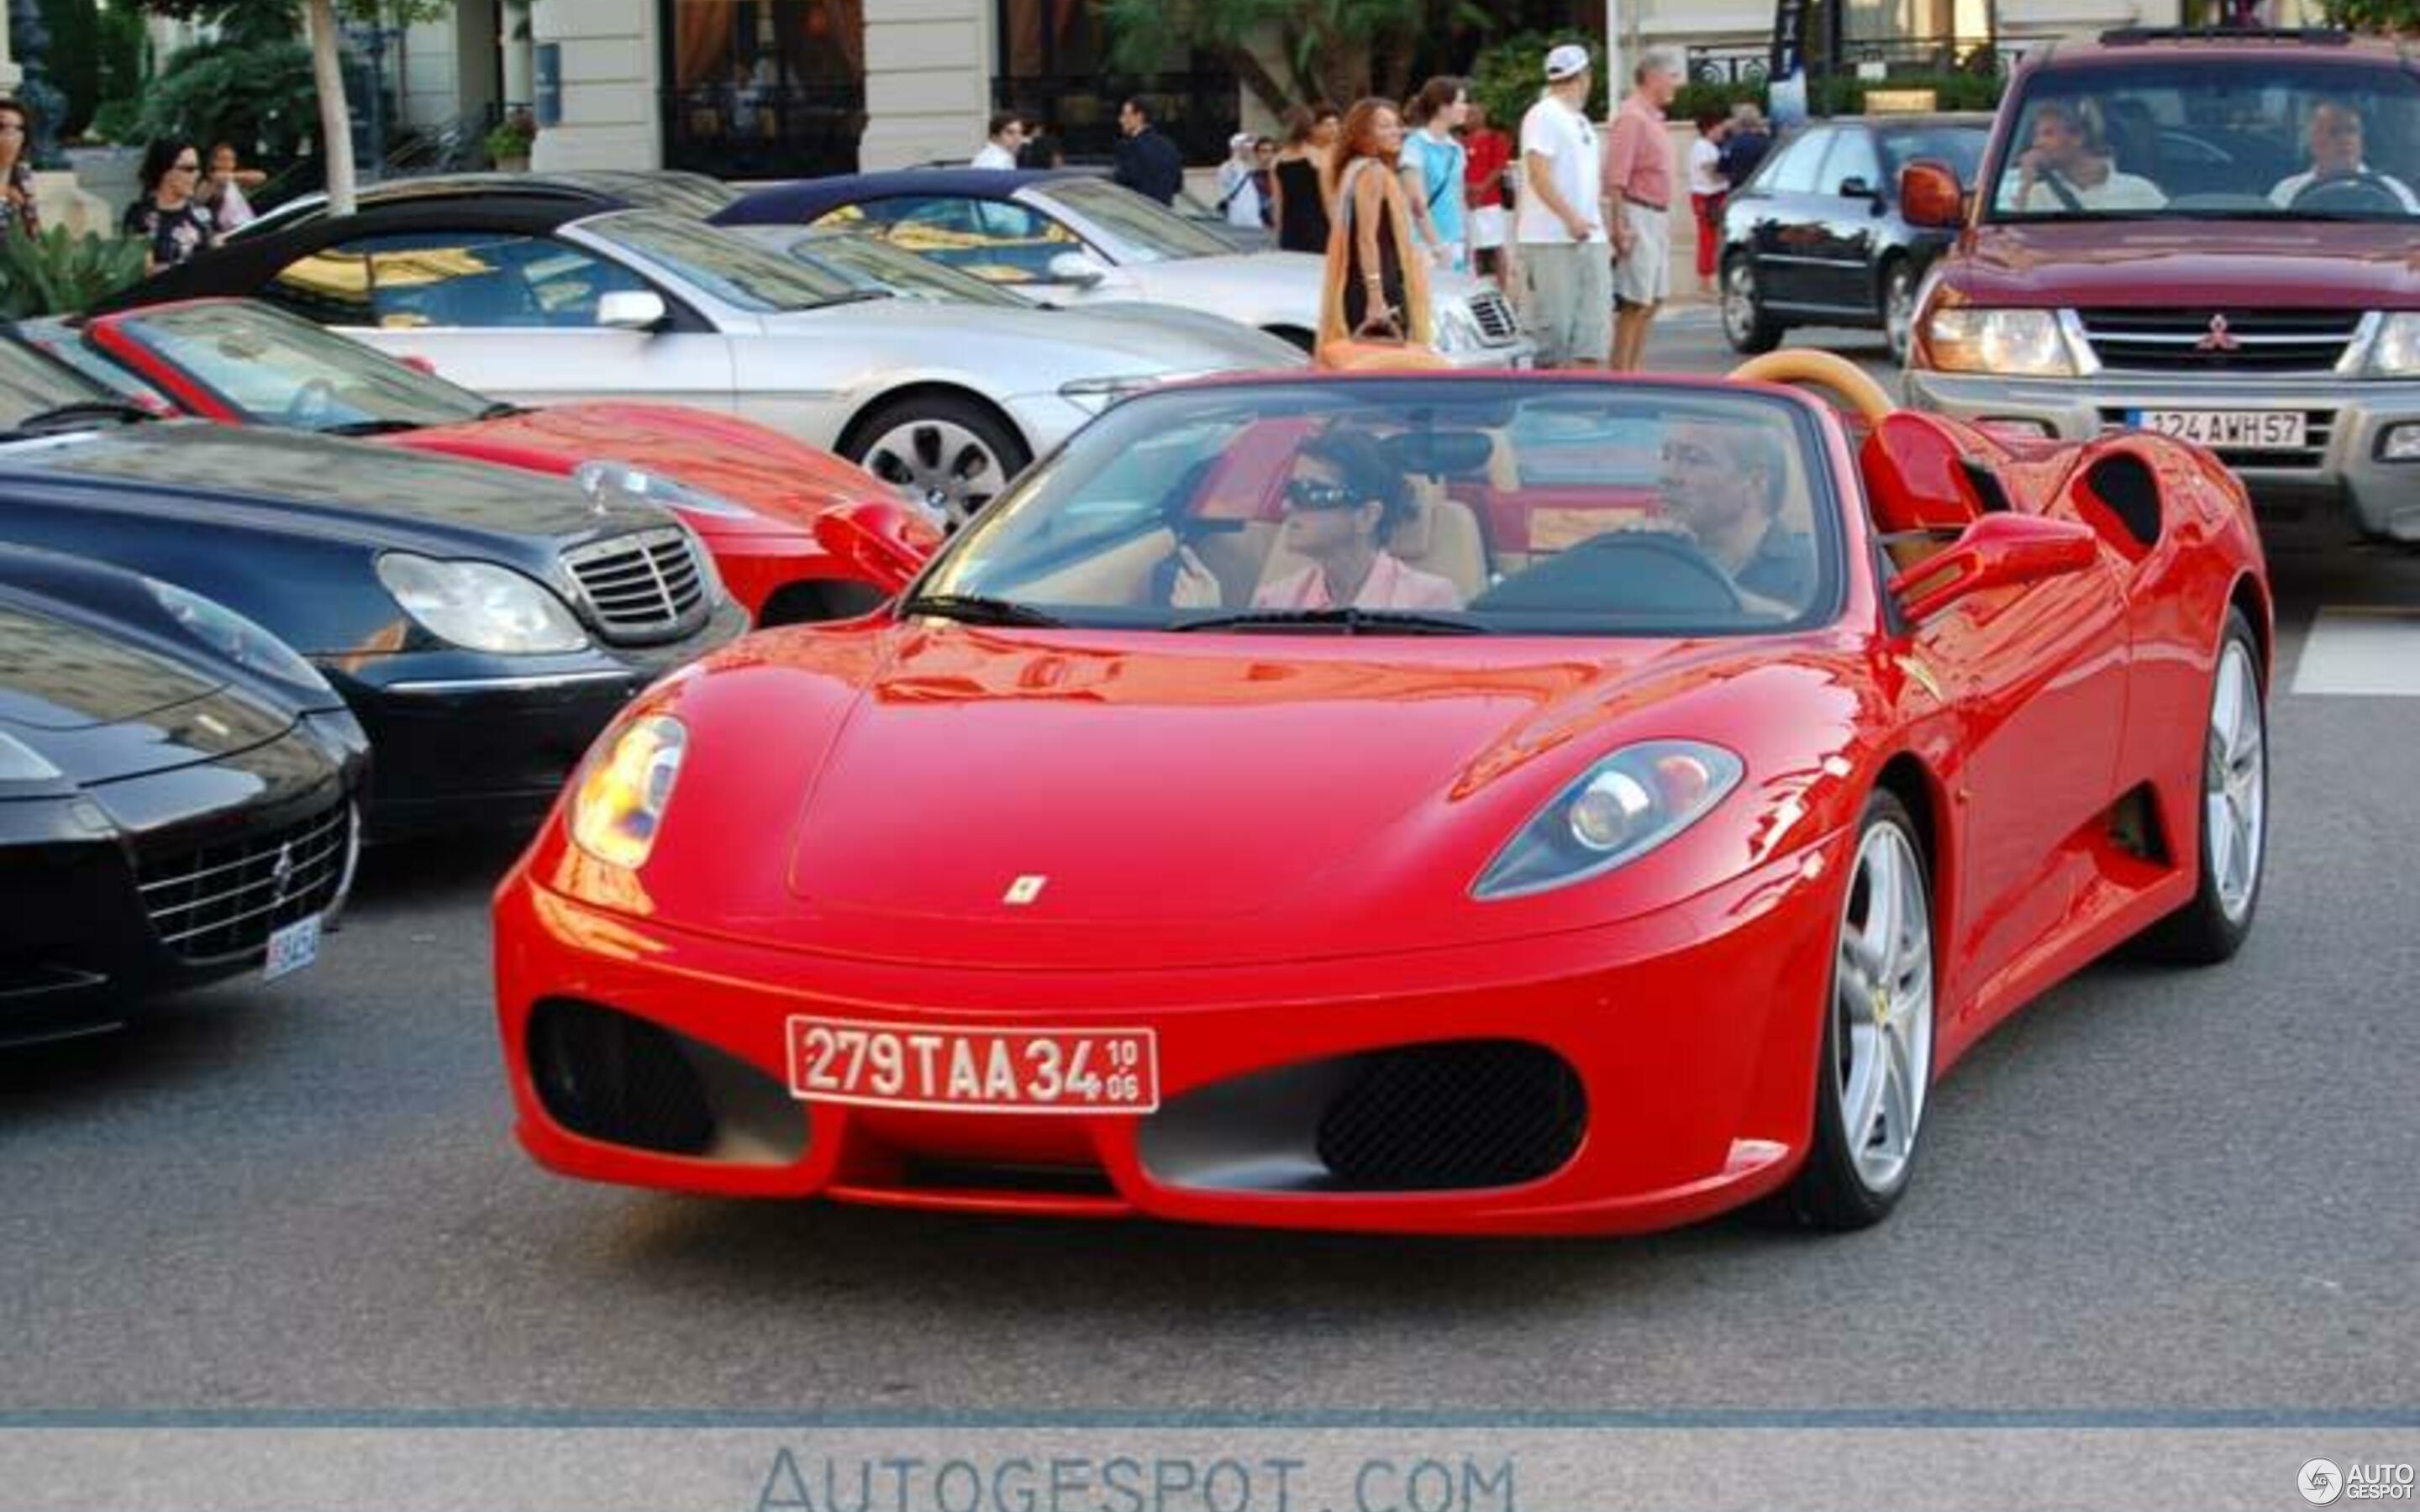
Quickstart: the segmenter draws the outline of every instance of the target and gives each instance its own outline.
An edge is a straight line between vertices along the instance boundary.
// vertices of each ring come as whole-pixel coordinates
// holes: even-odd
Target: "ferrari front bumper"
[[[999,971],[870,962],[741,942],[598,907],[539,887],[518,870],[497,894],[498,1010],[522,1145],[544,1165],[578,1178],[703,1193],[832,1198],[913,1207],[1404,1232],[1536,1234],[1647,1230],[1699,1219],[1774,1191],[1798,1167],[1807,1140],[1847,837],[1835,835],[1688,900],[1618,924],[1522,940],[1379,956],[1171,972]],[[968,1026],[1148,1028],[1156,1039],[1160,1102],[1155,1112],[933,1111],[794,1100],[788,1021],[799,1014],[914,1029]],[[1397,1161],[1385,1180],[1364,1180],[1327,1138],[1342,1101],[1358,1094],[1356,1134],[1417,1154],[1459,1130],[1445,1187]],[[1556,1101],[1567,1137],[1546,1167],[1506,1180],[1469,1178],[1473,1149],[1504,1151],[1550,1124],[1540,1100]],[[1392,1077],[1383,1106],[1365,1094],[1377,1067],[1404,1067],[1412,1057],[1419,1072]]]

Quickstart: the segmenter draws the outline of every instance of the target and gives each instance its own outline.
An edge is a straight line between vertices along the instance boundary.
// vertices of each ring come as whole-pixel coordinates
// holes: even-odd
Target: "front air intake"
[[[566,1130],[587,1138],[664,1154],[700,1155],[714,1144],[717,1130],[704,1083],[673,1034],[645,1020],[583,1003],[551,998],[536,1005],[527,1026],[527,1058],[535,1090],[548,1114]]]
[[[1578,1076],[1559,1056],[1540,1046],[1509,1041],[1475,1041],[1413,1046],[1372,1055],[1319,1119],[1316,1151],[1341,1189],[1374,1191],[1459,1190],[1516,1184],[1551,1175],[1576,1153],[1587,1125],[1587,1102]]]

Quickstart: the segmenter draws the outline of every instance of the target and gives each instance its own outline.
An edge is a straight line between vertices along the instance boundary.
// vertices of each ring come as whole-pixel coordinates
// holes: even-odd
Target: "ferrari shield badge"
[[[1047,876],[1036,874],[1018,875],[1011,884],[1003,896],[1003,903],[1013,906],[1030,905],[1039,898],[1047,881]]]

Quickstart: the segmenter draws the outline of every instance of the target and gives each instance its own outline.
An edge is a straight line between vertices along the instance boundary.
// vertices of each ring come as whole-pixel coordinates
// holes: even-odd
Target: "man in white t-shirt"
[[[2364,126],[2360,114],[2349,105],[2329,100],[2314,107],[2305,131],[2312,168],[2278,182],[2268,196],[2276,207],[2289,209],[2313,184],[2350,180],[2376,186],[2374,198],[2392,198],[2405,213],[2420,213],[2420,196],[2400,180],[2370,169],[2364,158]],[[2350,203],[2357,208],[2361,202],[2356,196]]]
[[[1541,366],[1603,366],[1607,360],[1612,340],[1609,245],[1601,193],[1599,137],[1584,112],[1592,76],[1586,48],[1568,42],[1552,48],[1545,58],[1545,92],[1523,117],[1519,142],[1523,177],[1515,214],[1515,238],[1530,297],[1529,317]]]
[[[980,169],[1013,170],[1017,166],[1017,151],[1028,136],[1022,116],[1010,112],[1001,112],[990,117],[988,140],[971,161],[970,166]]]

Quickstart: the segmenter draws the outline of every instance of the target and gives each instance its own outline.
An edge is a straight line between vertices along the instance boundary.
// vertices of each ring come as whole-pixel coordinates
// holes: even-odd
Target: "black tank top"
[[[1328,240],[1330,224],[1325,203],[1319,165],[1309,158],[1280,160],[1274,169],[1282,192],[1282,221],[1277,228],[1279,246],[1283,250],[1325,255]]]

